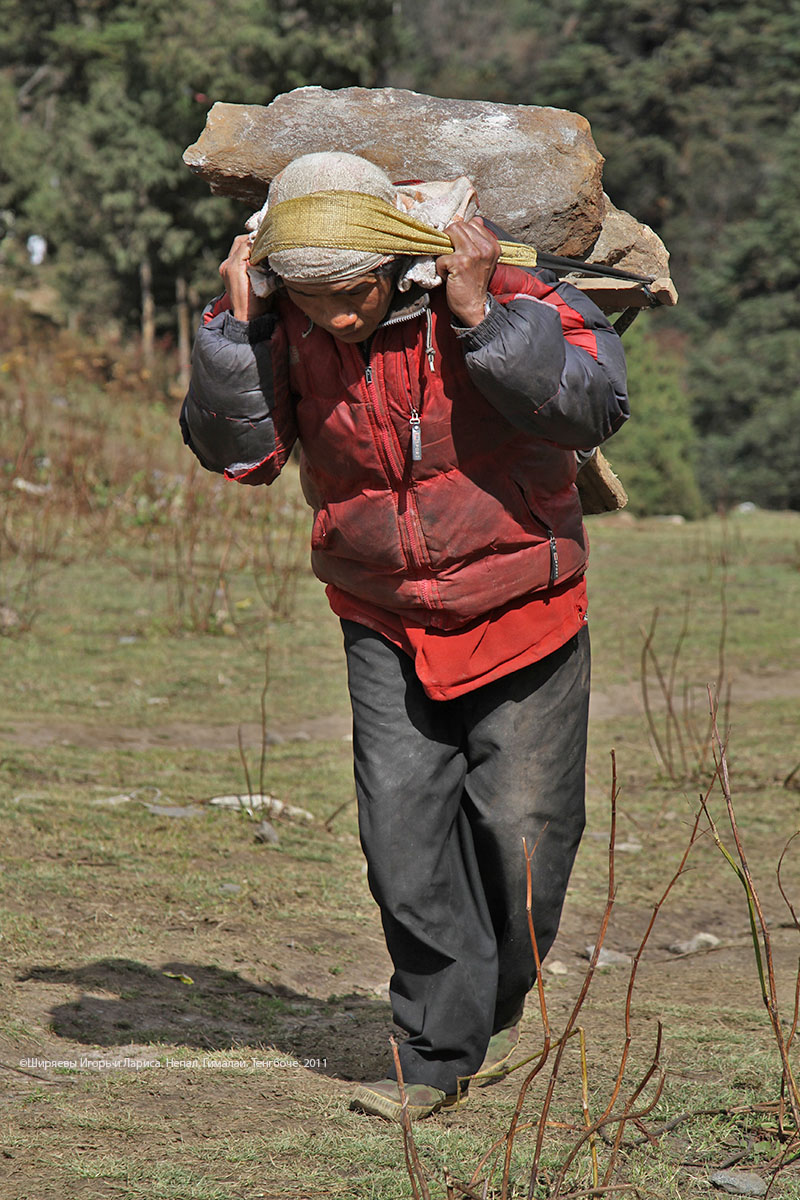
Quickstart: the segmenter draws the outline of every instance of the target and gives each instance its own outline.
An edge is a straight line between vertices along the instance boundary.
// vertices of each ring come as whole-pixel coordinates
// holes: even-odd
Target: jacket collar
[[[387,313],[379,327],[383,328],[409,320],[422,315],[430,306],[430,294],[418,285],[413,285],[408,291],[402,293],[396,290],[394,294]]]

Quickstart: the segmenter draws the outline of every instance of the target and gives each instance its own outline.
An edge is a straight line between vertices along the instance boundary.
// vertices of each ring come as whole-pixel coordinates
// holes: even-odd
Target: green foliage
[[[628,494],[630,511],[638,516],[677,513],[694,519],[702,514],[703,506],[695,475],[696,437],[691,421],[683,355],[664,340],[647,331],[638,321],[625,335],[632,417],[608,444],[607,453],[615,471],[620,476]]]
[[[210,200],[207,186],[191,176],[180,159],[185,146],[197,138],[210,105],[218,100],[268,104],[277,92],[312,82],[334,87],[376,83],[383,56],[391,49],[391,15],[374,0],[360,6],[352,0],[269,3],[264,0],[179,0],[168,6],[157,0],[91,0],[59,4],[32,2],[23,13],[17,0],[0,0],[0,51],[7,66],[0,73],[0,98],[4,103],[0,206],[12,212],[17,247],[31,231],[47,235],[51,264],[43,274],[62,287],[74,312],[76,294],[82,314],[135,320],[139,305],[139,275],[145,263],[153,271],[155,296],[172,307],[177,276],[210,291],[221,249],[240,228],[245,214],[229,201]],[[115,284],[112,305],[94,313],[91,298],[99,275],[110,274]],[[14,261],[14,242],[1,251],[7,270]]]
[[[709,278],[702,297],[701,315],[712,332],[701,352],[695,352],[692,374],[696,424],[703,438],[703,458],[713,500],[723,503],[747,500],[772,508],[800,508],[800,351],[800,264],[796,250],[800,233],[800,116],[795,116],[785,132],[782,158],[757,199],[753,215],[732,228],[729,246]]]

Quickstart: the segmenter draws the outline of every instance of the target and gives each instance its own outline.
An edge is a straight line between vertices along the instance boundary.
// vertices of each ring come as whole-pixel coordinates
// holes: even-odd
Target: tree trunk
[[[185,276],[180,272],[176,277],[175,285],[176,293],[178,354],[178,381],[183,390],[187,390],[189,384],[191,347],[190,342],[190,313],[188,289]]]
[[[145,366],[152,367],[154,359],[155,327],[155,305],[152,287],[153,279],[151,262],[146,255],[140,262],[141,312],[141,330],[143,358]]]

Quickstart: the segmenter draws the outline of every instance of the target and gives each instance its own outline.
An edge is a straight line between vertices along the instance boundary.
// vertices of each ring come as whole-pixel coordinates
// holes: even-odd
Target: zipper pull
[[[559,574],[559,564],[557,544],[554,532],[550,527],[547,531],[549,537],[551,561],[550,584],[552,585],[557,581]]]
[[[366,365],[365,370],[365,380],[368,386],[372,384],[373,378],[372,369],[370,365]]]
[[[412,461],[419,462],[422,458],[422,450],[421,423],[418,411],[413,407],[409,421],[411,436],[411,453]]]
[[[430,307],[426,308],[426,354],[429,366],[431,372],[433,372],[435,367],[435,352],[433,342],[432,319]]]

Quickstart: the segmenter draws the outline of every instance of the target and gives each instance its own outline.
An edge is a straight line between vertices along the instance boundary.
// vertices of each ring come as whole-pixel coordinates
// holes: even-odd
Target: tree
[[[764,507],[800,509],[800,280],[800,261],[796,249],[800,241],[800,113],[785,130],[782,159],[756,201],[753,216],[733,229],[729,247],[710,276],[701,298],[700,316],[710,334],[693,354],[691,378],[695,421],[702,438],[702,467],[711,499],[720,504],[751,500]]]
[[[158,0],[33,0],[23,14],[16,0],[0,0],[0,47],[8,64],[1,77],[8,105],[11,167],[0,181],[0,194],[18,215],[20,232],[46,229],[53,253],[53,270],[71,306],[96,317],[95,296],[102,294],[101,319],[116,316],[127,324],[140,310],[145,348],[153,344],[156,308],[173,309],[176,294],[185,296],[199,278],[214,279],[211,264],[247,215],[231,202],[208,197],[208,189],[181,164],[182,150],[199,135],[207,108],[218,99],[267,104],[278,91],[314,81],[333,86],[375,82],[391,43],[391,16],[374,0],[310,0],[306,3],[260,0],[176,0],[169,6]],[[19,131],[31,136],[37,159],[29,165],[18,151]]]
[[[691,420],[684,352],[666,339],[645,328],[639,319],[625,335],[631,410],[631,418],[603,449],[629,494],[629,510],[636,515],[670,514],[677,513],[689,518],[701,516],[704,507],[695,473],[697,439]]]

